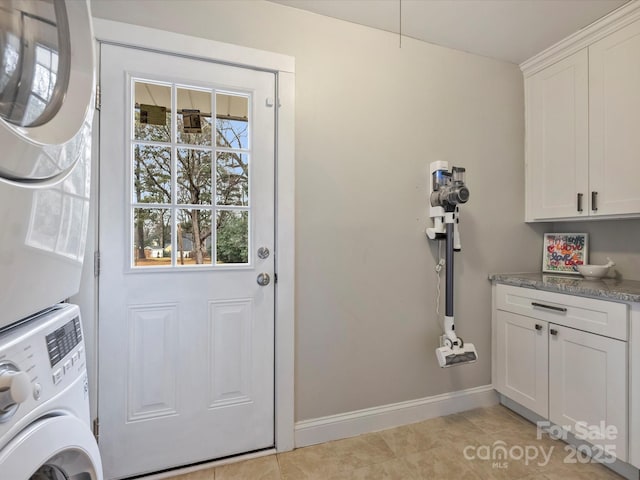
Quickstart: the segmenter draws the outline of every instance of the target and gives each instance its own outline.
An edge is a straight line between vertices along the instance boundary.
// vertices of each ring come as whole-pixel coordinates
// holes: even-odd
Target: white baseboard
[[[498,397],[491,384],[459,391],[442,394],[430,397],[360,410],[351,412],[296,422],[295,427],[295,444],[297,448],[382,430],[418,422],[429,419],[481,407],[491,406],[498,404]]]

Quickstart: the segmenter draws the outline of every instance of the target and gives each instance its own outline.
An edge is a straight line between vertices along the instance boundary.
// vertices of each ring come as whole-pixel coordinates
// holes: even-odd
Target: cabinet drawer
[[[511,312],[597,334],[626,341],[628,337],[628,316],[626,304],[532,289],[507,285],[498,284],[496,290],[496,309]]]

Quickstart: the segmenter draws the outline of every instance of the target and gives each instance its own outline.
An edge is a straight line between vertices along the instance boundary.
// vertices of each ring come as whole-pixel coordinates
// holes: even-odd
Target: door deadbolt
[[[269,257],[270,253],[269,249],[266,247],[260,247],[257,252],[257,256],[261,259],[265,259]]]
[[[265,273],[259,273],[257,277],[257,283],[261,286],[267,286],[270,282],[270,278],[269,274]]]

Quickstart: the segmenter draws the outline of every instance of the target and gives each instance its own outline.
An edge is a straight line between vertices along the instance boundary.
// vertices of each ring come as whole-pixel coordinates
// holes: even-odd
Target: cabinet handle
[[[532,307],[538,307],[548,309],[555,311],[562,312],[564,313],[567,312],[567,308],[548,305],[536,302],[531,302]]]
[[[549,331],[551,335],[556,336],[558,333],[559,332],[555,329],[550,329]]]
[[[597,200],[598,192],[596,191],[592,191],[591,196],[591,207],[593,211],[597,211],[598,210],[597,205]]]
[[[577,211],[579,212],[583,212],[582,202],[583,196],[583,194],[581,193],[577,193]]]
[[[536,323],[535,328],[537,331],[541,331],[542,329],[542,325],[538,324],[537,325]]]

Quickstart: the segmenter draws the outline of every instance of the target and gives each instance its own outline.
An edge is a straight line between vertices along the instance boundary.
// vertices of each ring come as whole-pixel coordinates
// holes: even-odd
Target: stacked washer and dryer
[[[91,130],[94,77],[93,41],[88,0],[0,0],[0,480],[103,480],[100,455],[90,427],[87,372],[81,319],[78,306],[62,303],[79,290],[89,213]]]

